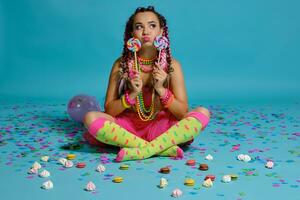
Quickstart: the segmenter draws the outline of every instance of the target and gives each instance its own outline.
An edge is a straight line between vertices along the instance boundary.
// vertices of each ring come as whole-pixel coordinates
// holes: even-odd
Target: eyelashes
[[[136,25],[135,28],[135,30],[139,30],[143,27],[140,25]]]
[[[143,26],[141,25],[136,25],[135,28],[135,30],[139,30],[143,28]],[[151,24],[148,26],[152,29],[156,28],[158,26],[155,24]]]
[[[150,24],[151,29],[152,28],[155,28],[156,26],[156,24]]]

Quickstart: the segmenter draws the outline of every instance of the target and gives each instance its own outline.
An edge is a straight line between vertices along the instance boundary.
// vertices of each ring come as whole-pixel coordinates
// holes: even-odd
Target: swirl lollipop
[[[154,40],[154,46],[159,50],[159,54],[158,61],[160,61],[160,57],[161,53],[162,50],[167,48],[169,44],[169,43],[168,39],[164,36],[156,36]]]
[[[141,47],[141,42],[136,38],[130,38],[127,42],[127,47],[130,51],[134,52],[135,62],[135,66],[137,69],[137,57],[136,53]]]
[[[135,52],[137,52],[141,47],[141,42],[136,38],[130,38],[127,42],[127,47],[130,51]]]
[[[157,49],[161,50],[167,48],[169,43],[168,39],[166,37],[162,36],[156,36],[154,41],[154,45]]]

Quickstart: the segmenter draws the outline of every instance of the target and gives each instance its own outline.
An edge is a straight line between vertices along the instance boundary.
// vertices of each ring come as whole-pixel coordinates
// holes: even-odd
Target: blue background
[[[266,100],[270,101],[299,99],[300,93],[299,65],[300,61],[297,57],[300,51],[300,15],[299,11],[300,2],[295,0],[267,0],[263,1],[255,0],[248,1],[231,0],[195,1],[190,0],[180,1],[152,1],[80,0],[65,1],[57,0],[13,0],[0,0],[0,96],[10,99],[28,97],[35,99],[50,99],[68,100],[74,95],[83,93],[95,96],[102,102],[105,95],[110,69],[115,59],[120,56],[123,45],[123,34],[126,21],[136,7],[152,5],[167,18],[169,26],[172,51],[173,56],[181,62],[183,68],[189,99],[201,102],[246,101]]]
[[[254,0],[166,1],[66,0],[0,0],[0,185],[1,199],[42,199],[46,200],[61,197],[72,199],[173,199],[170,195],[174,188],[179,188],[185,193],[180,199],[201,199],[220,200],[237,199],[241,200],[282,199],[299,199],[300,181],[300,130],[300,89],[299,68],[300,32],[300,0]],[[102,105],[113,60],[120,56],[123,45],[123,34],[125,23],[137,6],[154,5],[158,11],[165,15],[169,23],[172,54],[182,63],[190,105],[204,104],[213,114],[208,126],[185,152],[185,158],[181,160],[165,157],[156,157],[139,161],[129,161],[130,169],[126,171],[119,170],[120,164],[114,162],[117,150],[89,146],[83,141],[82,134],[85,130],[82,125],[71,120],[66,111],[67,101],[74,95],[83,93],[96,96]],[[47,191],[39,188],[46,179],[26,173],[36,160],[52,174],[49,178],[54,184],[54,189]],[[74,163],[85,162],[88,166],[83,169],[74,168],[66,169],[56,162],[61,157],[65,157],[70,153],[77,154]],[[217,175],[213,187],[208,189],[201,186],[206,174]],[[238,174],[238,180],[226,184],[221,182],[223,174]],[[167,188],[159,190],[156,186],[163,175],[170,182]],[[97,187],[96,193],[86,192],[84,188],[88,181],[93,181]],[[83,145],[79,150],[63,150],[63,146],[70,143],[78,143]],[[253,160],[248,163],[241,162],[235,159],[240,154],[249,154]],[[183,182],[188,176],[196,181],[195,187],[184,186]],[[171,167],[171,173],[165,175],[158,173],[159,168],[166,166]],[[101,174],[95,171],[96,165],[105,164],[106,172]],[[207,163],[210,169],[205,172],[197,170],[200,163]],[[113,184],[112,179],[116,176],[122,176],[124,180],[123,184]],[[275,164],[273,170],[263,167],[268,160],[272,160]],[[197,165],[192,167],[185,165],[187,159],[196,159]],[[50,155],[50,161],[46,163],[39,161],[42,155]],[[204,160],[207,153],[215,156],[213,161]],[[232,151],[236,145],[240,145],[240,149]],[[33,104],[28,98],[39,102]],[[241,102],[246,105],[237,105]]]

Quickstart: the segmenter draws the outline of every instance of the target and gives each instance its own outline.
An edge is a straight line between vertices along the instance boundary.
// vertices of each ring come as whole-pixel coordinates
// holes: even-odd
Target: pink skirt
[[[165,132],[172,126],[178,122],[178,121],[175,117],[169,110],[165,109],[166,110],[162,110],[156,115],[155,119],[148,121],[143,121],[139,118],[138,113],[131,110],[127,110],[115,117],[115,123],[116,123],[130,132],[139,137],[147,141],[151,141]]]
[[[126,129],[126,130],[139,137],[149,142],[153,140],[165,132],[171,127],[178,122],[174,115],[167,110],[163,110],[159,112],[156,116],[154,120],[148,121],[143,121],[139,118],[137,113],[133,111],[127,110],[115,117],[115,123]],[[84,138],[89,144],[102,147],[111,146],[96,140],[88,131],[83,134]],[[197,118],[203,125],[202,130],[205,128],[209,121],[209,119],[203,114],[191,111],[193,112],[189,112],[187,116],[193,116]],[[190,145],[194,141],[191,140],[179,145],[180,146]]]
[[[138,113],[131,110],[126,110],[120,114],[115,117],[115,123],[126,129],[126,130],[139,137],[145,140],[150,141],[154,140],[155,138],[159,136],[166,131],[172,126],[178,122],[178,120],[167,110],[163,110],[159,112],[156,116],[154,120],[144,122],[139,118]],[[111,145],[105,144],[97,140],[88,132],[88,131],[83,134],[83,138],[91,145],[102,147],[106,147]],[[193,141],[189,142],[190,143]]]
[[[115,117],[115,123],[126,129],[126,130],[139,137],[147,141],[151,141],[165,132],[172,126],[178,122],[177,118],[167,109],[164,109],[159,112],[153,120],[147,121],[143,121],[139,118],[138,113],[132,110],[127,109]],[[145,86],[143,89],[143,96],[146,108],[151,105],[152,92],[151,94],[152,89]],[[100,146],[105,146],[104,144],[98,141],[94,138],[87,132],[83,136],[90,144]],[[190,143],[193,141],[189,142]]]

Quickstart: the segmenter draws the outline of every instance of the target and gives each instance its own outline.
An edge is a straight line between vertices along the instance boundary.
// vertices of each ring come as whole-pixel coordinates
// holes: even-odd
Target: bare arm
[[[106,113],[114,117],[125,110],[125,108],[123,107],[120,99],[118,99],[118,86],[117,86],[119,74],[120,61],[118,60],[117,59],[113,65],[110,75],[109,81],[106,93],[105,106],[104,104],[105,109],[105,113]]]
[[[186,90],[185,85],[183,74],[180,63],[177,61],[173,59],[172,62],[172,66],[174,70],[171,74],[170,85],[170,89],[174,95],[174,100],[172,104],[168,108],[171,113],[179,120],[181,120],[188,111],[188,107]],[[160,97],[161,96],[165,93],[165,89],[159,92]]]
[[[109,82],[106,93],[106,98],[104,108],[105,106],[105,112],[113,117],[114,117],[121,113],[125,110],[125,108],[122,104],[122,102],[120,98],[118,98],[118,81],[119,75],[120,59],[118,59],[114,64],[111,71],[110,75]],[[133,98],[136,96],[132,94],[128,95],[132,98]]]

